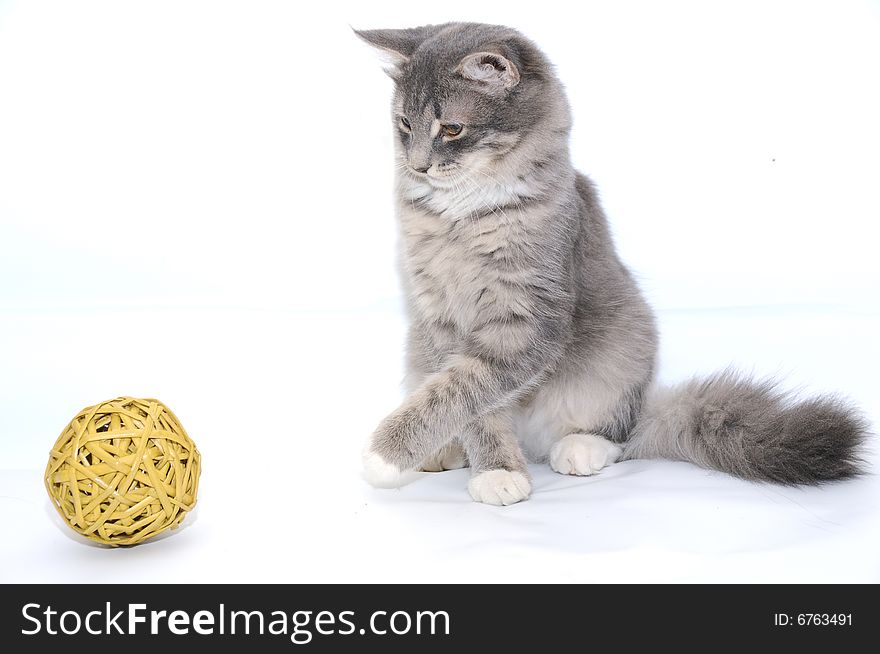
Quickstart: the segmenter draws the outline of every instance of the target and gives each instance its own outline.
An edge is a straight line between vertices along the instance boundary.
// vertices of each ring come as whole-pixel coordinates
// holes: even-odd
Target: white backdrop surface
[[[428,476],[399,491],[373,491],[357,477],[359,444],[398,399],[404,326],[395,274],[388,108],[391,83],[347,27],[405,26],[456,19],[501,22],[520,28],[547,49],[568,89],[575,116],[575,163],[598,182],[620,246],[660,313],[663,336],[661,378],[672,381],[732,363],[814,390],[849,394],[878,425],[880,330],[878,239],[880,159],[880,10],[876,3],[546,3],[507,2],[503,8],[448,1],[434,8],[402,3],[330,2],[304,10],[297,2],[0,2],[0,511],[8,528],[0,541],[0,581],[880,581],[880,487],[875,476],[818,489],[794,489],[746,483],[680,463],[639,461],[613,466],[591,479],[566,479],[536,466],[533,500],[504,510],[472,504],[466,495],[464,470]],[[199,508],[176,535],[129,550],[103,550],[65,533],[41,486],[41,471],[54,438],[81,407],[122,394],[160,397],[178,414],[205,457]],[[241,495],[243,473],[254,493]]]

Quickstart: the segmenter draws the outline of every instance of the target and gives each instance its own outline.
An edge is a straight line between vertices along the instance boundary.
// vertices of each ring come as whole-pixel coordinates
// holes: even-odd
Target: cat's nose
[[[415,171],[422,174],[427,173],[427,172],[430,167],[430,165],[426,165],[422,164],[424,165],[411,165],[411,168]]]

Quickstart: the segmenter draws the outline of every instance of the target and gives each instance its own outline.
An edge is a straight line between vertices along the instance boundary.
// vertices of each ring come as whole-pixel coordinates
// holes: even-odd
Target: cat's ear
[[[514,63],[502,55],[491,52],[479,52],[466,56],[459,64],[455,71],[466,79],[479,83],[482,88],[491,93],[506,92],[518,85],[520,81],[520,72]]]
[[[355,34],[364,41],[378,50],[385,62],[385,70],[394,78],[396,71],[408,61],[418,47],[433,34],[437,31],[437,26],[429,25],[422,27],[403,29],[354,30]]]

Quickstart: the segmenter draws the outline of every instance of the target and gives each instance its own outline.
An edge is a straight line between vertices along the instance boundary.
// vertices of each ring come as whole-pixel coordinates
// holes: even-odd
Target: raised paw
[[[521,472],[502,470],[490,470],[472,475],[468,485],[468,490],[475,501],[498,506],[507,506],[527,499],[531,491],[531,484],[527,476]]]
[[[418,478],[419,473],[409,470],[403,470],[393,464],[386,461],[376,453],[366,449],[362,454],[363,477],[369,484],[377,488],[398,488],[411,482]]]
[[[550,452],[550,467],[555,471],[562,474],[582,476],[594,474],[606,466],[616,461],[622,453],[621,448],[604,438],[592,434],[574,433],[564,437],[553,446]]]
[[[446,470],[452,470],[467,467],[468,463],[465,453],[460,443],[456,442],[452,442],[443,447],[436,453],[424,461],[421,466],[421,470],[427,472],[440,472]]]

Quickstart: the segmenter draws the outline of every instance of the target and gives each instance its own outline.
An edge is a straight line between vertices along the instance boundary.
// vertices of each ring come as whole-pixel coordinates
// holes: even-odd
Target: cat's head
[[[562,90],[546,58],[532,42],[513,29],[497,26],[467,23],[451,23],[414,28],[356,31],[357,35],[383,53],[389,64],[387,71],[396,83],[392,114],[401,175],[440,188],[469,179],[473,182],[503,174],[505,159],[525,145],[529,152],[526,158],[534,161],[536,148],[556,140],[548,135],[566,135],[569,124],[568,109]]]

